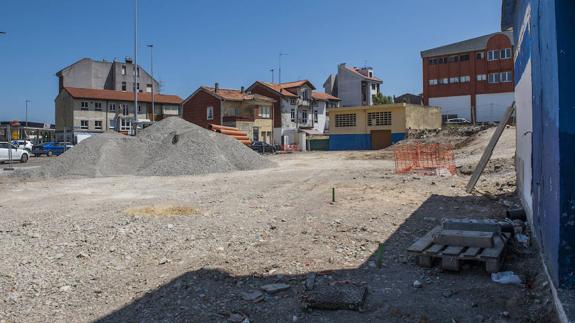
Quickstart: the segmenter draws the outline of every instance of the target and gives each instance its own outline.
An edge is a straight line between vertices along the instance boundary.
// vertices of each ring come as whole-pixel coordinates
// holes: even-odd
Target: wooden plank
[[[505,114],[501,120],[492,137],[471,177],[466,187],[466,192],[471,193],[485,168],[488,162],[492,155],[494,149],[499,139],[511,117],[515,109],[515,101],[507,110]]]
[[[488,248],[484,249],[480,256],[480,258],[484,259],[491,258],[498,258],[501,254],[505,246],[505,242],[500,236],[496,236],[494,239],[494,245],[492,248]]]
[[[460,269],[460,261],[457,256],[443,256],[441,259],[441,265],[443,270],[459,271]]]
[[[491,219],[447,219],[442,222],[443,229],[452,230],[478,231],[501,233],[501,227],[499,223],[495,220]]]
[[[434,235],[433,242],[437,244],[449,245],[450,246],[472,247],[489,248],[493,247],[493,238],[496,234],[493,232],[473,231],[453,230],[441,230]]]
[[[441,230],[441,226],[437,226],[425,235],[412,244],[407,250],[408,252],[415,253],[420,253],[424,250],[428,248],[433,242],[433,235],[439,231]]]
[[[444,245],[434,244],[432,246],[424,251],[424,254],[434,255],[440,253],[445,247]]]
[[[442,255],[455,256],[459,255],[463,250],[465,248],[461,246],[448,246],[442,253]]]
[[[482,248],[476,247],[470,247],[461,255],[464,257],[475,257],[479,252]]]

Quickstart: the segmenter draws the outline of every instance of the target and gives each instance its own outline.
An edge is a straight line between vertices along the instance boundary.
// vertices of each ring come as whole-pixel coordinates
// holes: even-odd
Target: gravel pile
[[[121,176],[129,175],[144,176],[162,176],[195,175],[243,170],[259,169],[273,166],[272,162],[266,159],[231,137],[207,130],[177,117],[169,117],[141,131],[138,136],[132,137],[114,133],[106,133],[88,138],[58,158],[53,159],[44,167],[26,172],[28,176],[49,177],[75,176],[86,177]]]

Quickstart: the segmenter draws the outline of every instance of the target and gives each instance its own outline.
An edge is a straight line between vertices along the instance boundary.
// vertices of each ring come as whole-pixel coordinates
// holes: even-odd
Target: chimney
[[[240,92],[243,93],[245,92],[245,90],[244,86],[241,86]]]
[[[214,86],[214,92],[217,93],[219,89],[219,83],[216,82]]]

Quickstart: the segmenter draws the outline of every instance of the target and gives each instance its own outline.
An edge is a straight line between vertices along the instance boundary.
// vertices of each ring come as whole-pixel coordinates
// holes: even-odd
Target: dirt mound
[[[233,138],[207,130],[177,117],[172,117],[163,120],[143,130],[135,138],[115,133],[106,133],[90,137],[47,165],[39,169],[26,172],[26,175],[44,177],[78,176],[85,177],[122,176],[128,175],[145,176],[162,176],[195,175],[243,170],[259,169],[269,167],[273,164]]]

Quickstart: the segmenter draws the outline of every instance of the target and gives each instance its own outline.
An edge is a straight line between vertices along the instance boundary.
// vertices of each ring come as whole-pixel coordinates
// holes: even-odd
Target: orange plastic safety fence
[[[396,146],[394,151],[395,163],[395,171],[399,174],[403,174],[413,172],[421,173],[425,175],[436,175],[449,174],[454,175],[456,172],[454,157],[453,146],[449,144],[431,143],[409,143],[407,144],[401,144]]]

